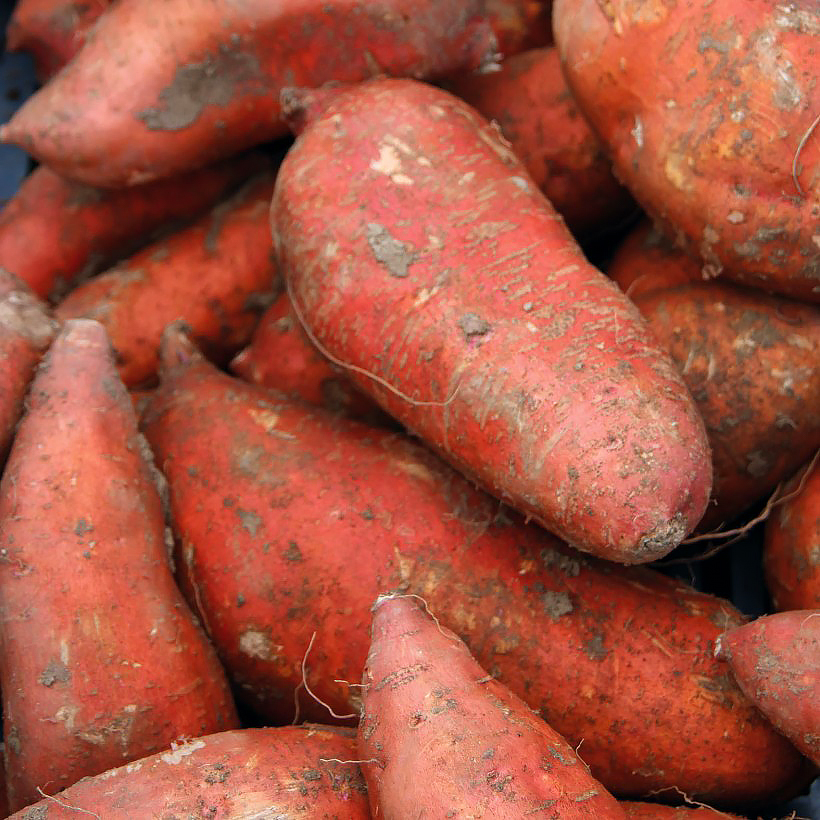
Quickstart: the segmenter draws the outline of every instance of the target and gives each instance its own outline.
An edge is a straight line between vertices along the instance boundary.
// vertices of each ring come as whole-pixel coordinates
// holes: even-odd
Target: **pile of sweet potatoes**
[[[40,162],[0,213],[0,688],[3,710],[1,815],[30,820],[70,817],[378,818],[798,817],[820,762],[820,99],[816,73],[820,12],[810,0],[692,0],[682,4],[554,0],[301,0],[193,3],[188,0],[18,0],[6,44],[33,54],[43,86],[0,130]]]

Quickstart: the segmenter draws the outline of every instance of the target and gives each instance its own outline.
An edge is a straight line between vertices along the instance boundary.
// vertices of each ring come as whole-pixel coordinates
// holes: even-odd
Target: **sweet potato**
[[[820,84],[816,82],[820,12],[816,0],[799,0],[786,4],[770,0],[688,0],[674,3],[621,0],[555,0],[553,20],[555,38],[566,76],[578,105],[610,154],[616,173],[650,214],[703,260],[705,272],[814,302],[820,301],[820,249],[816,232],[820,215],[820,139],[812,136],[820,109]]]
[[[26,390],[37,363],[50,342],[56,329],[56,323],[50,318],[47,306],[40,302],[25,284],[0,266],[0,469],[6,456],[15,425],[20,415]]]
[[[74,290],[58,307],[55,314],[61,319],[85,317],[100,321],[106,328],[116,352],[120,376],[129,387],[154,380],[159,346],[164,326],[179,318],[184,319],[213,356],[225,360],[248,342],[260,315],[275,296],[276,280],[267,215],[273,188],[273,174],[261,174],[250,181],[232,197],[214,207],[212,211],[192,225],[149,246],[117,266]]]
[[[230,691],[214,652],[175,586],[166,555],[163,508],[126,390],[118,379],[103,328],[94,321],[66,321],[35,377],[0,487],[0,671],[10,806],[15,810],[39,798],[37,786],[58,791],[82,778],[154,752],[182,735],[195,736],[238,726]]]
[[[381,73],[422,77],[442,75],[463,68],[474,68],[495,54],[495,37],[483,13],[483,0],[285,0],[281,2],[214,0],[119,0],[99,22],[74,60],[18,110],[8,125],[0,129],[0,140],[17,143],[64,176],[104,188],[131,185],[194,168],[288,132],[280,117],[279,90],[286,85],[317,86],[331,80],[355,82]]]
[[[246,381],[278,390],[293,398],[359,419],[379,424],[389,423],[389,419],[377,405],[354,386],[341,368],[336,367],[310,342],[293,311],[287,293],[282,292],[261,318],[249,346],[236,356],[231,363],[231,370]]]
[[[638,818],[642,820],[719,820],[727,818],[731,820],[743,820],[738,815],[730,814],[707,807],[672,807],[651,803],[622,801],[620,805],[626,813],[627,818]]]
[[[408,596],[379,596],[374,606],[371,644],[362,680],[362,711],[358,734],[358,744],[373,817],[395,818],[415,816],[516,819],[542,813],[568,820],[579,818],[626,818],[616,800],[594,779],[565,739],[531,711],[528,706],[482,668],[459,637],[420,609],[418,601]]]
[[[366,655],[370,605],[380,592],[400,589],[423,596],[440,619],[458,633],[485,668],[531,706],[574,746],[583,739],[583,757],[596,777],[612,792],[637,796],[659,788],[675,800],[674,787],[723,802],[759,798],[789,786],[801,765],[797,754],[749,704],[712,656],[712,643],[724,626],[743,622],[733,606],[646,569],[600,563],[569,550],[540,528],[527,525],[409,438],[331,416],[230,378],[196,356],[172,327],[165,336],[163,381],[143,417],[144,429],[169,482],[180,584],[197,607],[242,696],[271,721],[290,722],[304,663],[310,688],[339,714],[356,712],[356,692],[338,680],[359,681]],[[302,693],[300,714],[326,719],[327,713]]]
[[[733,629],[720,636],[714,653],[718,659],[727,661],[740,687],[746,694],[785,736],[814,763],[820,766],[820,610],[793,610],[759,618],[751,623]]]
[[[799,493],[775,509],[766,524],[764,540],[764,567],[767,585],[776,610],[820,609],[820,467],[816,466],[805,479],[801,470],[784,488],[782,496],[790,496],[797,492],[801,482],[805,481],[803,488]]]
[[[471,108],[448,93],[411,80],[375,80],[352,88],[290,94],[289,114],[301,134],[282,164],[272,205],[272,228],[281,270],[288,278],[293,301],[320,342],[336,358],[355,367],[350,378],[391,414],[474,480],[579,548],[622,563],[648,562],[672,550],[701,517],[709,494],[711,466],[703,425],[680,377],[632,305],[582,254],[571,235],[495,130]]]
[[[355,758],[355,742],[352,731],[333,727],[307,725],[299,727],[252,729],[223,732],[173,745],[171,749],[82,781],[55,796],[59,802],[45,799],[13,815],[13,820],[77,820],[79,809],[107,820],[133,820],[137,817],[178,818],[238,818],[264,820],[317,820],[370,820],[366,788],[357,766],[333,761]]]
[[[626,190],[614,178],[609,160],[578,110],[565,84],[556,48],[540,48],[516,55],[503,62],[500,71],[486,74],[464,74],[447,83],[447,88],[475,107],[483,116],[498,123],[502,133],[533,179],[565,221],[574,235],[583,238],[605,230],[610,225],[637,211],[637,207]]]
[[[110,4],[112,0],[17,0],[6,30],[6,49],[12,52],[29,52],[34,60],[38,79],[43,83],[66,64],[80,49],[84,43],[89,29]]]
[[[15,274],[43,298],[52,295],[61,296],[74,281],[97,273],[145,244],[158,229],[168,230],[174,223],[180,225],[202,213],[261,166],[262,157],[250,156],[229,161],[179,177],[121,191],[99,190],[65,180],[42,165],[26,178],[16,194],[0,212],[0,267]]]
[[[643,227],[630,238],[614,257],[608,272],[642,311],[660,343],[668,350],[681,372],[703,418],[712,450],[714,500],[701,520],[700,529],[709,530],[721,522],[731,520],[757,500],[770,494],[780,481],[788,478],[820,445],[820,306],[799,303],[728,282],[700,281],[698,263]]]

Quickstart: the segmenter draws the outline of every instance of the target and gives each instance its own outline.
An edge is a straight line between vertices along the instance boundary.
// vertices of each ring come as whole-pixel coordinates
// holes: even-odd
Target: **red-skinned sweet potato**
[[[766,525],[764,540],[764,568],[768,588],[776,610],[820,609],[820,466],[815,465],[810,475],[804,478],[802,469],[784,488],[782,494],[785,498],[797,492],[801,482],[806,480],[800,493],[774,509]]]
[[[724,626],[743,622],[732,606],[644,568],[621,568],[566,550],[547,532],[522,522],[412,440],[301,406],[224,375],[196,355],[172,327],[165,336],[163,382],[143,416],[144,429],[169,482],[171,511],[178,543],[177,564],[181,586],[198,609],[240,691],[268,720],[290,722],[304,662],[310,688],[339,713],[355,712],[357,690],[337,681],[359,681],[366,655],[370,605],[380,591],[402,589],[425,597],[433,611],[462,637],[483,666],[535,709],[574,746],[583,739],[583,757],[596,777],[615,793],[638,796],[659,788],[675,800],[674,787],[722,802],[753,800],[789,787],[801,764],[796,753],[749,704],[712,656],[712,643]],[[327,713],[302,693],[301,714],[326,719]]]
[[[637,818],[641,820],[718,820],[722,818],[730,820],[743,820],[737,814],[730,814],[708,807],[672,807],[651,803],[622,801],[620,805],[625,810],[627,818]]]
[[[104,269],[149,241],[153,232],[189,221],[206,210],[262,165],[262,157],[249,155],[179,177],[121,191],[99,190],[65,180],[42,165],[26,178],[15,195],[0,213],[0,267],[14,273],[43,298],[53,294],[59,296],[77,279],[83,279]]]
[[[276,389],[289,396],[329,410],[374,423],[389,423],[388,418],[376,404],[352,384],[343,370],[334,366],[309,340],[292,308],[288,294],[283,291],[260,319],[249,346],[231,361],[231,370],[247,382]]]
[[[645,227],[637,230],[614,256],[608,272],[642,311],[660,343],[668,350],[681,372],[703,418],[712,450],[714,503],[708,507],[698,529],[710,530],[720,523],[732,520],[751,504],[771,493],[780,481],[788,478],[820,445],[820,306],[800,303],[727,282],[701,281],[698,263]]]
[[[277,282],[267,216],[273,185],[273,174],[262,174],[251,180],[235,194],[192,225],[148,246],[114,268],[73,290],[55,311],[59,319],[84,317],[97,320],[105,326],[117,355],[119,374],[128,386],[154,381],[159,346],[164,326],[177,319],[184,319],[212,356],[224,360],[248,342],[261,314],[274,298]]]
[[[317,86],[329,81],[356,82],[378,74],[425,77],[476,67],[495,54],[495,38],[478,0],[291,0],[271,4],[265,0],[200,2],[193,7],[190,0],[119,0],[99,22],[74,60],[16,112],[10,123],[0,129],[0,140],[19,144],[65,177],[104,187],[131,185],[191,169],[286,133],[280,115],[279,90],[286,85]]]
[[[174,584],[166,553],[163,509],[126,390],[118,379],[103,328],[97,322],[73,321],[64,325],[36,374],[0,486],[0,685],[2,689],[7,778],[11,808],[18,809],[39,798],[37,786],[58,791],[82,778],[153,752],[181,736],[195,736],[238,726],[231,695],[217,657]]]
[[[307,725],[298,727],[255,729],[224,732],[189,740],[160,753],[82,781],[55,796],[59,802],[45,799],[11,816],[15,820],[77,820],[79,808],[106,820],[132,820],[136,817],[189,818],[229,818],[293,820],[370,820],[365,784],[357,765],[336,762],[355,758],[355,740],[351,730],[323,726]]]
[[[575,105],[562,74],[556,48],[540,48],[516,55],[502,62],[501,71],[484,74],[465,74],[447,83],[447,88],[469,103],[485,117],[498,123],[502,133],[539,187],[565,221],[575,236],[582,238],[598,233],[638,210],[629,194],[612,175],[611,163]]]
[[[281,166],[272,206],[272,228],[281,270],[289,282],[291,298],[318,340],[335,358],[354,366],[350,379],[468,476],[579,548],[622,563],[648,562],[671,551],[701,518],[709,494],[711,468],[704,428],[679,374],[632,305],[609,280],[587,262],[561,220],[494,129],[469,106],[448,93],[411,80],[375,80],[352,88],[290,93],[289,113],[300,135]]]
[[[625,0],[555,0],[553,18],[554,32],[567,80],[578,105],[610,154],[616,173],[648,212],[703,260],[706,272],[805,300],[820,301],[820,250],[817,227],[820,220],[820,139],[811,136],[820,110],[820,85],[816,80],[819,53],[820,11],[815,0],[797,0],[786,5],[775,0],[688,0],[672,3]]]
[[[50,318],[47,306],[40,302],[25,284],[0,266],[0,467],[5,459],[15,426],[20,415],[26,390],[37,363],[50,342],[56,329],[56,323]]]
[[[412,816],[490,818],[513,820],[540,813],[566,820],[581,818],[626,818],[625,812],[582,763],[571,746],[506,687],[487,674],[458,636],[421,609],[415,597],[382,595],[374,604],[371,644],[362,679],[362,709],[357,742],[373,817],[395,818]]]
[[[793,610],[759,618],[753,622],[726,632],[719,638],[715,652],[717,658],[727,661],[741,689],[786,737],[816,765],[820,766],[820,610]]]
[[[34,59],[38,79],[43,83],[66,64],[80,49],[84,43],[89,29],[111,4],[111,0],[17,0],[6,30],[6,49],[12,52],[21,51],[30,53]]]

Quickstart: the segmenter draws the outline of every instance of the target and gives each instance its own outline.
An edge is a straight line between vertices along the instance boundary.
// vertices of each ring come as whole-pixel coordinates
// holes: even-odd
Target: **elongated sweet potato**
[[[26,390],[37,363],[50,342],[56,329],[56,323],[50,318],[47,307],[39,301],[25,284],[0,266],[0,467],[7,453],[15,425],[20,415]]]
[[[80,54],[56,77],[23,105],[0,131],[0,139],[17,143],[64,176],[104,188],[130,185],[192,169],[287,132],[280,118],[279,90],[286,85],[317,86],[331,80],[354,82],[379,74],[426,77],[478,66],[495,52],[495,38],[477,0],[286,0],[282,2],[217,0],[191,4],[191,0],[120,0],[95,27]]]
[[[196,356],[172,327],[165,337],[163,382],[143,417],[145,431],[169,482],[171,510],[178,544],[177,568],[186,596],[195,603],[239,690],[263,715],[276,722],[291,721],[304,661],[309,687],[340,714],[356,712],[356,690],[338,680],[359,681],[366,655],[370,605],[380,591],[401,589],[423,596],[437,615],[463,638],[481,664],[576,746],[583,738],[583,756],[595,777],[614,793],[638,796],[659,788],[675,800],[674,787],[722,802],[752,800],[789,786],[801,765],[797,754],[749,704],[712,656],[712,643],[724,626],[743,622],[732,606],[644,568],[621,568],[570,551],[538,527],[528,526],[409,438],[339,419],[226,376]],[[326,719],[327,713],[302,693],[301,714]]]
[[[289,111],[301,134],[282,164],[272,205],[272,225],[281,270],[290,283],[292,299],[322,345],[340,360],[355,367],[350,377],[383,407],[465,473],[578,548],[624,563],[647,562],[672,550],[701,517],[709,494],[711,466],[703,425],[681,378],[630,302],[584,258],[565,226],[495,130],[471,108],[446,92],[409,80],[376,80],[353,88],[291,93]]]
[[[583,238],[602,231],[636,211],[637,207],[629,194],[612,175],[611,165],[601,146],[577,108],[562,75],[559,58],[555,48],[540,48],[516,55],[502,62],[501,71],[485,74],[464,74],[447,83],[447,88],[472,105],[485,117],[496,122],[533,179],[565,221],[574,235]]]
[[[817,227],[820,216],[820,139],[812,136],[820,109],[820,84],[816,83],[820,13],[816,0],[799,0],[786,4],[773,0],[687,0],[673,3],[621,0],[555,0],[553,20],[555,37],[569,85],[579,106],[611,156],[616,173],[646,210],[702,259],[706,272],[806,300],[820,301],[820,250]]]
[[[820,467],[815,466],[799,494],[775,509],[766,524],[764,543],[764,568],[768,588],[776,610],[820,609]],[[787,496],[797,492],[800,482],[804,479],[802,470],[784,487],[783,495]]]
[[[71,283],[96,273],[145,244],[158,229],[168,230],[174,223],[180,225],[202,213],[262,165],[262,157],[249,155],[179,177],[121,191],[99,190],[65,180],[41,165],[24,181],[17,193],[0,213],[0,267],[15,274],[40,296],[62,295]]]
[[[788,478],[820,445],[820,306],[800,303],[727,282],[700,281],[698,263],[644,227],[631,236],[614,258],[608,272],[642,311],[656,336],[677,364],[704,420],[712,451],[714,504],[709,504],[699,529],[711,529],[718,523],[731,520],[755,501],[770,494],[780,481]]]
[[[748,624],[731,630],[720,636],[715,653],[717,658],[727,661],[741,689],[793,744],[820,767],[820,609],[812,610],[795,610],[762,617]]]
[[[333,412],[342,412],[351,417],[376,423],[388,423],[388,418],[376,404],[353,385],[341,368],[336,367],[316,349],[303,331],[286,292],[282,292],[261,318],[249,346],[231,361],[231,370],[245,380],[255,384],[276,389],[295,399],[300,399],[317,406],[322,406]]]
[[[368,790],[373,817],[394,818],[416,816],[514,819],[543,813],[562,818],[626,818],[616,800],[595,780],[564,738],[533,713],[527,705],[485,671],[458,636],[422,611],[414,597],[381,596],[374,605],[371,644],[362,680],[363,709],[359,725],[358,746]]]
[[[13,815],[14,820],[76,820],[80,809],[108,820],[132,820],[136,817],[278,819],[370,820],[366,788],[357,766],[341,762],[355,757],[355,741],[351,730],[323,726],[307,725],[299,727],[256,729],[229,731],[189,740],[160,753],[82,781],[55,796],[59,802],[45,799]]]
[[[238,725],[228,684],[215,654],[176,588],[166,557],[163,510],[127,393],[118,379],[103,328],[94,321],[66,321],[36,375],[0,486],[0,669],[10,807],[16,810],[39,798],[37,786],[57,791],[80,779],[156,751],[181,736],[196,736]]]
[[[274,297],[277,283],[267,216],[273,185],[273,174],[261,174],[246,184],[243,188],[192,225],[141,250],[131,258],[74,290],[58,307],[55,314],[61,319],[84,317],[97,320],[105,326],[117,355],[120,376],[129,387],[154,380],[159,346],[164,326],[177,319],[184,319],[212,356],[224,360],[248,342],[260,315]]]
[[[625,810],[627,818],[638,818],[642,820],[719,820],[727,818],[731,820],[742,820],[737,814],[730,814],[708,807],[672,807],[651,803],[622,801],[620,805]]]
[[[66,64],[80,49],[85,41],[88,30],[104,11],[109,7],[111,0],[17,0],[6,30],[6,49],[12,52],[21,51],[30,53],[34,59],[38,80],[44,82]]]

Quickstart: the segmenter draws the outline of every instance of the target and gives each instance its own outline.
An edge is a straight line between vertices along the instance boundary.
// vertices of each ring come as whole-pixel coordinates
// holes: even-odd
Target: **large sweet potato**
[[[393,415],[469,476],[577,547],[621,563],[647,562],[672,550],[701,517],[709,494],[711,467],[703,424],[679,375],[631,303],[585,259],[566,228],[494,128],[465,103],[445,92],[411,80],[375,80],[350,89],[292,93],[288,110],[301,133],[281,168],[272,205],[272,226],[282,272],[288,278],[294,303],[324,347],[351,367],[351,378]]]
[[[483,116],[498,123],[502,133],[539,187],[565,221],[573,234],[582,239],[603,231],[637,211],[637,207],[626,190],[614,178],[609,160],[576,106],[563,77],[556,48],[540,48],[516,55],[504,61],[499,72],[464,74],[447,83],[447,88],[475,107]]]
[[[15,810],[39,798],[37,787],[59,790],[80,779],[156,751],[181,736],[195,736],[238,726],[231,694],[215,654],[174,584],[166,552],[163,509],[126,390],[118,379],[103,328],[97,322],[71,321],[64,325],[36,374],[0,487],[0,666],[9,803]]]
[[[793,744],[820,767],[820,609],[814,610],[795,610],[762,617],[748,624],[733,629],[720,636],[715,652],[717,658],[727,661],[741,689]]]
[[[678,2],[619,0],[556,0],[553,11],[554,34],[566,76],[577,102],[610,155],[617,173],[639,202],[679,240],[700,256],[709,275],[723,274],[738,281],[807,300],[820,301],[820,249],[817,226],[820,222],[820,139],[812,135],[820,107],[817,66],[820,61],[820,8],[815,0],[782,3],[777,0],[682,0]]]
[[[170,749],[91,778],[87,778],[50,799],[43,800],[13,815],[13,820],[73,820],[92,813],[103,820],[133,820],[137,818],[221,818],[239,820],[370,820],[365,784],[357,766],[342,761],[355,758],[355,741],[351,730],[307,724],[300,727],[256,729],[223,732],[174,744]]]
[[[356,712],[358,690],[338,681],[359,682],[366,655],[370,605],[380,592],[400,589],[423,596],[437,615],[463,638],[480,663],[576,746],[583,739],[583,756],[597,779],[613,792],[637,796],[658,788],[675,800],[674,787],[724,802],[758,798],[788,786],[800,765],[797,754],[750,705],[712,657],[712,643],[724,626],[742,623],[741,615],[729,604],[643,568],[625,568],[583,557],[535,526],[528,526],[411,439],[324,414],[224,375],[192,353],[171,330],[164,343],[165,378],[143,417],[145,431],[169,482],[172,516],[178,541],[177,566],[185,593],[197,607],[240,691],[268,720],[291,721],[304,666],[309,687],[340,714]],[[328,713],[302,692],[300,713],[324,719]]]
[[[378,598],[373,608],[372,640],[362,680],[362,712],[357,736],[373,817],[460,817],[511,820],[542,813],[568,820],[594,818],[623,820],[626,816],[616,801],[589,772],[570,745],[506,687],[487,674],[460,638],[420,608],[418,599],[389,595]]]
[[[177,319],[184,319],[211,354],[224,360],[248,342],[262,312],[274,298],[277,282],[267,216],[273,185],[272,173],[257,176],[191,226],[150,245],[116,267],[73,290],[55,311],[59,319],[86,317],[103,323],[115,349],[121,378],[129,387],[154,380],[159,346],[164,326]]]
[[[119,0],[94,28],[81,52],[64,70],[24,104],[0,131],[1,140],[16,142],[62,175],[88,184],[111,187],[135,184],[200,166],[287,132],[280,118],[279,90],[287,85],[317,86],[332,80],[354,82],[379,74],[425,77],[478,66],[495,52],[495,38],[483,13],[483,0],[247,0]]]
[[[20,415],[26,390],[37,363],[50,342],[57,327],[50,317],[46,306],[38,300],[26,285],[0,266],[0,468],[6,456],[15,425]]]
[[[757,500],[770,494],[779,482],[789,477],[820,445],[820,306],[800,303],[727,282],[701,281],[697,262],[643,226],[630,237],[613,259],[608,272],[643,312],[657,338],[677,364],[703,418],[712,450],[714,503],[709,505],[699,527],[708,530],[721,523],[732,519]]]
[[[119,191],[99,190],[65,180],[46,167],[40,166],[25,179],[15,195],[0,212],[0,267],[17,275],[42,298],[62,295],[68,286],[105,268],[150,240],[152,232],[162,229],[166,233],[175,224],[179,226],[205,211],[260,166],[263,157],[251,156],[233,160],[175,178]]]
[[[652,803],[621,801],[621,807],[625,810],[627,818],[638,818],[642,820],[722,820],[742,820],[738,815],[726,813],[706,806],[702,807],[670,807]]]
[[[783,488],[783,496],[790,496],[797,492],[801,482],[806,480],[800,493],[775,509],[766,524],[764,543],[764,568],[768,587],[776,610],[820,609],[820,466],[815,466],[810,475],[804,478],[802,470]]]

